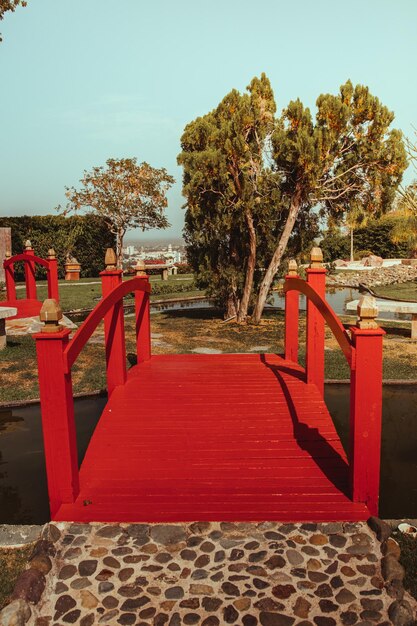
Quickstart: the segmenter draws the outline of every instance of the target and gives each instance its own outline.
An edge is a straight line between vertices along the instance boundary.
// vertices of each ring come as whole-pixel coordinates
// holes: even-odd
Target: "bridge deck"
[[[127,384],[114,391],[96,428],[80,470],[81,491],[74,505],[62,505],[55,516],[56,520],[138,522],[143,521],[166,522],[195,520],[254,521],[266,520],[299,521],[363,520],[370,516],[366,506],[352,503],[347,495],[348,471],[345,454],[327,409],[316,388],[303,382],[301,370],[277,356],[269,354],[203,355],[154,355],[151,360],[134,367],[129,372]]]

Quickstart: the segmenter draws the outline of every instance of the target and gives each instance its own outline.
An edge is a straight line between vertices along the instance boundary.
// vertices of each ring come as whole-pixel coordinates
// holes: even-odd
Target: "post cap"
[[[54,249],[52,248],[48,250],[48,259],[54,259],[56,258],[56,254]]]
[[[370,295],[363,295],[360,299],[357,308],[358,319],[356,325],[360,329],[375,329],[379,327],[376,321],[376,318],[378,314],[378,310],[375,298]]]
[[[288,275],[291,276],[297,276],[297,263],[295,259],[290,259],[288,263]]]
[[[105,269],[108,270],[113,270],[117,269],[117,258],[115,253],[113,249],[111,248],[107,248],[105,256]]]
[[[313,247],[310,254],[310,268],[319,268],[323,267],[323,255],[322,251],[320,247]]]
[[[32,249],[32,245],[30,240],[26,240],[24,246],[25,244],[25,249],[27,250]]]
[[[138,260],[135,267],[136,276],[146,275],[146,266],[144,261],[142,260]]]
[[[40,311],[40,320],[46,324],[42,330],[44,332],[59,332],[62,328],[59,322],[63,316],[62,310],[58,302],[54,299],[46,299],[43,304]]]

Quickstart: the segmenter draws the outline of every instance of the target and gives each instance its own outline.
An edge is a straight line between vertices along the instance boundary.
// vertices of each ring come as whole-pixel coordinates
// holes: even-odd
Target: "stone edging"
[[[46,576],[52,568],[52,559],[56,553],[55,543],[60,538],[61,532],[51,523],[45,525],[41,533],[41,537],[34,545],[28,568],[19,575],[11,597],[11,601],[0,613],[0,624],[6,626],[24,626],[32,616],[31,604],[36,605],[40,601],[46,585]],[[411,626],[415,623],[414,618],[413,600],[404,589],[403,582],[405,574],[404,568],[399,562],[401,552],[398,543],[391,538],[392,528],[388,523],[376,517],[371,517],[368,521],[369,526],[380,543],[383,556],[381,563],[381,572],[384,580],[387,593],[393,600],[388,609],[388,614],[393,626]]]
[[[412,606],[405,596],[413,600],[405,590],[403,585],[403,581],[405,574],[405,570],[399,561],[401,553],[401,550],[397,542],[391,537],[392,527],[384,521],[376,517],[371,517],[368,521],[368,525],[375,534],[381,545],[382,554],[384,555],[381,561],[381,572],[385,582],[385,587],[388,594],[393,600],[388,610],[388,614],[391,621],[394,626],[411,626],[415,623],[414,618],[415,613]]]
[[[28,564],[28,568],[21,573],[18,578],[11,596],[11,602],[4,607],[0,612],[0,625],[5,626],[23,626],[30,619],[32,612],[30,605],[36,605],[40,600],[44,591],[46,583],[46,576],[52,568],[52,562],[51,557],[55,557],[56,551],[54,544],[59,538],[60,534],[53,524],[46,524],[42,530],[41,536],[39,540],[35,542],[31,556]]]

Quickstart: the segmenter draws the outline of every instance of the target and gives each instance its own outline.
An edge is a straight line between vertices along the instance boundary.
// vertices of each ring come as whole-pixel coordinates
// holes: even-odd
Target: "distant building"
[[[151,260],[162,260],[162,262],[166,262],[168,265],[181,262],[181,254],[178,250],[173,250],[171,244],[169,244],[167,249],[163,249],[155,250],[145,251],[143,247],[138,255],[138,259],[146,261]]]
[[[137,251],[134,245],[127,245],[123,252],[127,256],[132,256],[137,253]]]

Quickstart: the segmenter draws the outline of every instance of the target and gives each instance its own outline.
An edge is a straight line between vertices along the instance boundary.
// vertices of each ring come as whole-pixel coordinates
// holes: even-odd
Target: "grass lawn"
[[[239,325],[233,322],[225,323],[215,310],[186,309],[152,314],[153,354],[170,353],[186,353],[198,348],[209,348],[225,352],[283,352],[284,320],[282,312],[266,314],[259,326],[249,325]],[[2,382],[0,389],[0,402],[38,398],[37,367],[34,340],[29,336],[9,337],[7,348],[0,352],[0,375]],[[417,379],[417,343],[409,340],[409,325],[388,323],[383,325],[387,333],[384,342],[384,379]],[[81,354],[73,367],[73,392],[87,392],[105,388],[105,364],[103,328],[101,324]],[[349,378],[349,370],[343,356],[330,331],[326,331],[325,378],[340,379]],[[135,345],[133,316],[126,316],[126,342],[129,366],[135,362]],[[304,360],[305,319],[300,317],[300,362]]]
[[[26,567],[27,562],[30,557],[33,550],[33,545],[29,545],[19,549],[4,548],[0,548],[0,610],[8,603],[10,594],[11,594],[18,576]]]
[[[409,301],[417,301],[417,281],[409,281],[409,282],[390,285],[380,286],[374,287],[373,290],[377,296]]]

